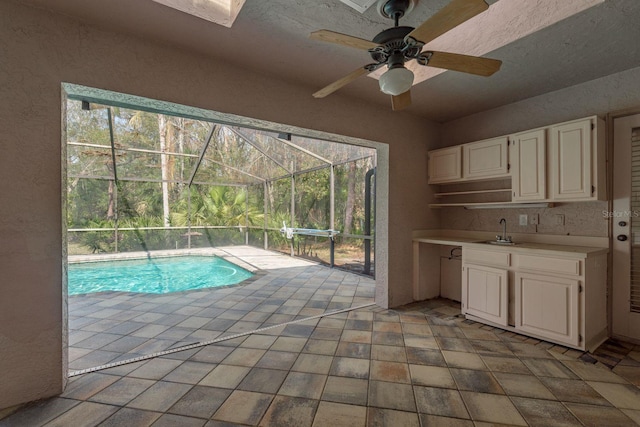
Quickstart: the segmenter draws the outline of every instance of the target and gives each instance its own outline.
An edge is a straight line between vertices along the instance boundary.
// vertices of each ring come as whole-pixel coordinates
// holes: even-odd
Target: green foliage
[[[197,187],[191,189],[191,216],[190,220],[192,226],[258,226],[263,224],[264,214],[254,205],[247,206],[247,192],[243,188],[223,186],[216,186],[203,189]],[[175,226],[185,226],[189,224],[188,194],[187,189],[182,195],[171,215],[171,223]]]
[[[268,132],[246,129],[237,129],[189,119],[121,108],[98,106],[90,111],[82,111],[79,101],[69,101],[67,108],[67,133],[69,142],[89,145],[68,144],[68,194],[67,223],[69,228],[113,228],[117,217],[118,234],[117,251],[164,249],[184,246],[190,236],[192,246],[199,246],[244,243],[244,233],[238,231],[239,227],[263,227],[265,203],[267,207],[267,228],[279,229],[284,222],[290,227],[330,229],[330,168],[321,168],[322,161],[299,150],[281,143]],[[335,167],[335,228],[341,231],[350,228],[352,234],[362,233],[364,215],[364,174],[375,164],[375,158],[357,160],[355,170],[347,163]],[[93,252],[110,252],[116,250],[115,232],[73,232],[70,237]],[[297,142],[307,149],[320,151],[322,156],[342,160],[350,158],[351,148],[323,141],[305,140]],[[213,128],[213,137],[191,186],[188,185],[208,135]],[[277,232],[269,232],[269,246],[287,248],[290,242]],[[292,183],[288,171],[299,171],[312,168],[309,172],[295,174],[295,218],[291,219]],[[194,226],[202,235],[186,236],[186,229],[172,230],[165,228],[165,214],[171,226],[178,227]],[[112,156],[108,120],[110,110],[112,115],[116,162],[114,167]],[[263,242],[263,231],[251,231],[251,241]],[[266,184],[267,192],[258,177],[272,179],[284,177]],[[247,187],[225,186],[224,183],[247,184]],[[143,230],[149,227],[163,228],[158,230]],[[218,229],[213,227],[234,227],[227,229]],[[114,172],[119,178],[116,186]],[[125,147],[138,151],[124,151]]]
[[[93,253],[112,252],[115,248],[115,233],[112,231],[88,231],[79,233],[78,240],[81,244],[87,247]],[[112,228],[116,225],[112,221],[100,220],[89,220],[86,228],[91,228],[95,229],[104,228]]]
[[[121,251],[158,250],[170,248],[173,242],[172,233],[168,230],[149,230],[144,228],[155,227],[163,227],[163,220],[161,216],[142,215],[134,218],[125,218],[119,222],[119,228],[125,229],[133,227],[134,231],[124,230],[119,231],[118,250]]]
[[[109,201],[109,196],[108,192],[109,182],[103,180],[79,179],[74,182],[69,182],[67,202],[68,203],[67,216],[67,224],[69,228],[92,228],[91,223],[107,218],[107,213]]]
[[[326,168],[316,171],[297,176],[295,180],[296,188],[296,213],[297,227],[303,228],[324,229],[330,228],[330,168]]]
[[[151,221],[148,219],[155,217],[162,219],[162,196],[160,183],[150,182],[121,182],[118,186],[118,217],[120,222],[127,220],[133,220],[140,217],[142,223]],[[162,226],[163,223],[161,219],[157,226]]]

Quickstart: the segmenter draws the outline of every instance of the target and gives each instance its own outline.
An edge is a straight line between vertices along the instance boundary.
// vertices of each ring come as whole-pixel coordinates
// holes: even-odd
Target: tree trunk
[[[347,198],[345,208],[344,224],[343,233],[346,234],[351,234],[352,230],[353,217],[355,204],[356,169],[357,170],[355,161],[354,162],[349,163],[348,181],[347,184]]]
[[[169,217],[170,213],[169,208],[169,188],[167,180],[168,180],[169,174],[168,156],[164,153],[167,151],[167,122],[166,117],[162,114],[158,114],[158,123],[160,146],[160,150],[163,154],[161,154],[161,166],[162,188],[163,210],[163,219],[165,228],[170,226]]]
[[[115,209],[114,184],[115,183],[113,180],[109,180],[108,193],[109,198],[108,203],[107,219],[112,221],[115,217]]]
[[[276,210],[274,192],[274,183],[275,182],[271,181],[267,183],[266,189],[267,193],[264,197],[268,197],[268,203],[267,210],[271,220],[275,217]],[[267,224],[268,227],[274,225],[270,220]],[[276,228],[282,226],[282,224],[275,224]]]
[[[178,130],[178,134],[177,143],[178,153],[183,154],[184,152],[184,147],[185,127],[186,123],[184,118],[177,118]],[[185,158],[181,156],[180,159],[180,181],[179,190],[182,191],[183,187],[183,183],[185,178],[184,174],[185,170],[184,160]]]

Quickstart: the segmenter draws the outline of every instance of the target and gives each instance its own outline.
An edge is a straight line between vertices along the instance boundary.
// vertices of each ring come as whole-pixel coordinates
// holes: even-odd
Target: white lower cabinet
[[[563,252],[540,254],[529,251],[524,248],[516,249],[504,248],[488,250],[476,244],[463,245],[462,298],[462,313],[471,319],[540,339],[583,350],[592,351],[607,339],[606,300],[606,253],[577,257],[572,252]]]
[[[470,264],[463,264],[463,292],[466,296],[465,309],[466,313],[472,315],[506,326],[508,322],[508,270]]]
[[[579,297],[580,281],[576,279],[562,278],[538,274],[516,272],[515,277],[515,327],[520,330],[572,346],[579,346],[580,342],[579,325]]]

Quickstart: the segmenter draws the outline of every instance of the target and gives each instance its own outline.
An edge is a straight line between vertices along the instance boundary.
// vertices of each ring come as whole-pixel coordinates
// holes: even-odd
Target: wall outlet
[[[533,225],[538,225],[539,223],[539,215],[537,214],[532,214],[531,216],[530,223]]]
[[[528,215],[524,214],[520,214],[519,217],[519,225],[522,226],[527,226],[528,224]]]
[[[555,217],[555,224],[558,225],[564,225],[565,221],[565,215],[563,214],[556,214]]]

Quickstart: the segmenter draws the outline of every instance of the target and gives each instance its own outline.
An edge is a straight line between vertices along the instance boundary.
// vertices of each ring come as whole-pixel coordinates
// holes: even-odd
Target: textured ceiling
[[[80,18],[83,22],[133,34],[195,51],[309,87],[309,95],[370,61],[366,52],[308,39],[309,32],[321,29],[327,29],[369,39],[393,24],[378,15],[374,6],[363,15],[337,0],[247,0],[232,28],[225,28],[172,9],[150,0],[22,0],[27,3]],[[605,0],[604,2],[495,50],[485,56],[503,60],[502,70],[487,79],[455,72],[445,72],[415,86],[412,90],[413,105],[405,112],[441,122],[447,121],[622,71],[640,66],[640,0]],[[390,108],[388,96],[379,92],[376,80],[363,77],[331,96],[353,97]],[[449,0],[420,0],[411,14],[401,21],[402,25],[417,26],[447,4]],[[558,0],[530,0],[540,3],[540,7],[550,8]],[[511,0],[487,0],[490,5]]]

